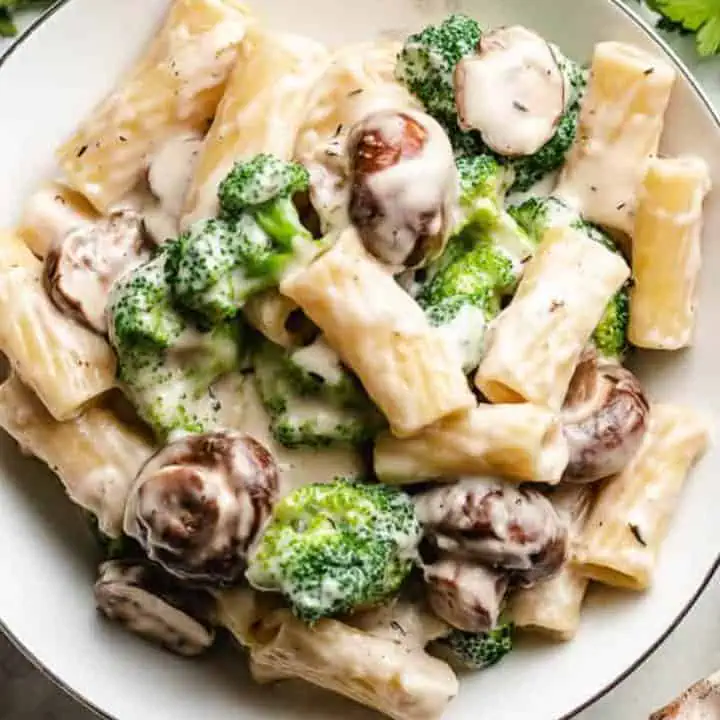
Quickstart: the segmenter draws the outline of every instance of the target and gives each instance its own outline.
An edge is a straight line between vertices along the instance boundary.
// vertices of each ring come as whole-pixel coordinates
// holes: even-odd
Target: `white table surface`
[[[645,664],[614,690],[578,716],[576,720],[645,720],[651,712],[665,704],[693,682],[720,668],[720,573],[713,580],[694,608],[671,636]],[[91,720],[94,716],[80,707],[49,681],[0,636],[0,720]],[[720,109],[720,58],[700,61],[695,53],[692,38],[669,37],[671,43],[695,73],[714,102]],[[33,14],[21,17],[20,28],[26,27],[33,20]],[[0,53],[9,46],[9,41],[0,39]],[[517,720],[535,720],[530,717]],[[629,0],[635,8],[636,2]]]

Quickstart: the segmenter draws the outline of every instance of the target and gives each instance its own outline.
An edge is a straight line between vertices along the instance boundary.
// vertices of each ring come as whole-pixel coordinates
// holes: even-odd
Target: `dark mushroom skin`
[[[503,604],[509,581],[507,574],[452,555],[444,555],[436,562],[424,567],[424,574],[428,604],[436,615],[454,628],[467,632],[487,632],[496,626]]]
[[[639,449],[647,430],[649,419],[649,403],[638,380],[633,373],[614,362],[599,359],[594,351],[587,351],[577,367],[569,388],[561,415],[562,427],[570,452],[570,460],[563,477],[563,482],[576,483],[590,483],[621,472]]]
[[[421,112],[384,110],[370,114],[351,130],[348,141],[351,184],[349,206],[350,219],[356,227],[367,250],[378,259],[398,271],[422,265],[441,253],[446,243],[451,223],[457,178],[451,145],[445,132],[433,118]]]
[[[129,630],[180,655],[191,656],[200,654],[213,644],[215,636],[212,620],[215,602],[213,597],[205,591],[186,587],[157,566],[145,560],[126,561],[114,560],[102,563],[94,590],[97,607],[103,615],[126,626]]]
[[[515,486],[494,479],[476,478],[465,478],[452,485],[438,487],[415,496],[416,514],[426,532],[426,536],[440,551],[508,572],[513,582],[526,587],[551,576],[563,565],[567,554],[568,534],[566,523],[561,519],[548,499],[538,491],[526,486]]]
[[[221,587],[234,585],[242,579],[249,549],[269,517],[278,497],[278,473],[272,454],[251,436],[238,432],[218,432],[186,436],[167,445],[148,461],[140,471],[127,502],[124,523],[125,533],[139,542],[150,559],[175,576],[202,586]]]
[[[58,309],[99,334],[107,334],[106,304],[113,284],[128,271],[149,259],[149,251],[145,244],[145,238],[140,217],[132,211],[120,211],[100,220],[77,227],[52,245],[45,260],[44,271],[44,284],[48,295]]]

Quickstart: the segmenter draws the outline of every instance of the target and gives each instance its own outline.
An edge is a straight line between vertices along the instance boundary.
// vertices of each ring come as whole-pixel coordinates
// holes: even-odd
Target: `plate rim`
[[[687,616],[705,591],[720,566],[720,551],[695,592],[668,626],[648,648],[622,672],[581,704],[555,720],[570,720],[605,696],[636,672],[665,642]],[[627,0],[604,0],[610,5],[622,12],[631,22],[654,42],[669,56],[708,112],[719,133],[720,131],[720,110],[716,109],[707,93],[685,62],[664,38],[636,11],[627,5]],[[104,720],[120,720],[99,707],[67,683],[41,661],[12,631],[0,616],[0,630],[10,642],[41,674],[72,699],[88,710]],[[35,19],[0,56],[0,71],[8,60],[25,42],[28,38],[62,8],[69,4],[70,0],[57,0]]]

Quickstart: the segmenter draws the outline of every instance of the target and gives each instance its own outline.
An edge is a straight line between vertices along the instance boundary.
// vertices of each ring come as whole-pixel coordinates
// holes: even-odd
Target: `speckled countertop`
[[[720,668],[720,575],[716,575],[694,608],[663,646],[637,671],[617,688],[579,716],[577,720],[645,720],[651,711],[662,706],[693,682]],[[0,635],[0,720],[90,720],[95,716],[81,707],[57,688]],[[680,53],[701,81],[711,98],[720,106],[720,59],[699,62],[690,39],[670,38],[671,43]],[[20,20],[21,27],[27,26],[34,17],[30,14]],[[0,55],[9,45],[9,41],[0,39]]]

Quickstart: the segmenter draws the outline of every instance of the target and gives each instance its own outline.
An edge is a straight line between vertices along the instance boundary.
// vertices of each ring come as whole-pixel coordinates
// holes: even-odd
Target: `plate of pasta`
[[[678,59],[630,12],[612,1],[433,0],[359,3],[215,0],[75,0],[58,3],[0,63],[3,132],[0,145],[0,350],[8,362],[0,389],[2,556],[8,580],[0,586],[0,626],[75,697],[108,718],[365,718],[379,712],[396,720],[563,718],[577,713],[637,667],[687,612],[715,570],[720,529],[711,511],[720,501],[712,427],[720,405],[712,306],[720,301],[713,270],[719,267],[720,120]]]

